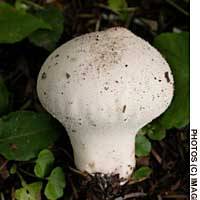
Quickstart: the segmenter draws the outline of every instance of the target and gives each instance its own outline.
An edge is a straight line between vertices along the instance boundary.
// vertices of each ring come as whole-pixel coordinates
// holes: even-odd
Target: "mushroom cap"
[[[116,28],[111,28],[105,31],[95,32],[83,35],[69,41],[54,51],[47,59],[42,67],[38,77],[37,90],[39,98],[44,108],[62,123],[68,132],[73,146],[84,144],[85,140],[77,141],[76,136],[85,134],[86,138],[91,136],[94,137],[95,133],[100,135],[113,134],[116,130],[116,135],[121,134],[123,137],[123,132],[131,132],[131,134],[136,134],[138,130],[153,120],[166,110],[172,100],[173,94],[173,79],[171,71],[168,64],[158,51],[147,42],[135,35],[125,28],[118,27]],[[80,159],[75,157],[75,162],[78,168],[82,170],[86,167],[81,164]],[[89,172],[98,172],[99,168],[94,166]],[[75,150],[77,157],[79,152]],[[110,131],[102,131],[106,129]],[[133,165],[133,162],[129,164]]]

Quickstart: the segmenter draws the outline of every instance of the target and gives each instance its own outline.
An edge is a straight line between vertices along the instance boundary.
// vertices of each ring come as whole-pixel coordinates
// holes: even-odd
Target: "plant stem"
[[[22,2],[26,3],[26,4],[31,6],[35,8],[36,9],[41,9],[39,10],[43,9],[45,9],[41,6],[40,5],[28,0],[22,0]]]
[[[173,1],[171,0],[166,0],[166,3],[170,4],[172,6],[182,13],[187,16],[189,16],[189,13],[182,8]]]
[[[5,200],[5,198],[3,192],[0,193],[1,195],[0,196],[1,200]]]
[[[0,167],[0,171],[7,165],[8,161],[7,159]]]

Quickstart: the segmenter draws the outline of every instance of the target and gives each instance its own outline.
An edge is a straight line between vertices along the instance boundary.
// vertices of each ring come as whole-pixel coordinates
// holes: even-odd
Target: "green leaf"
[[[166,59],[170,66],[174,77],[175,87],[175,91],[173,100],[170,106],[166,112],[159,118],[159,122],[164,128],[169,129],[174,127],[179,128],[186,126],[189,122],[189,33],[185,32],[181,33],[164,33],[156,37],[154,41],[154,45],[162,54]]]
[[[48,115],[44,113],[38,113],[27,111],[19,111],[8,114],[0,119],[0,152],[6,159],[11,160],[28,160],[32,158],[37,156],[38,152],[42,149],[47,148],[48,146],[53,144],[59,135],[59,124],[52,118]]]
[[[10,169],[9,172],[10,170],[10,174],[16,174],[17,170],[17,168],[16,164],[13,164]]]
[[[143,135],[138,134],[136,137],[135,147],[136,149],[135,151],[137,156],[139,157],[143,156],[147,156],[150,153],[151,149],[151,144],[149,140]]]
[[[3,113],[4,115],[8,110],[10,101],[9,103],[9,93],[6,87],[6,86],[3,81],[1,77],[0,78],[0,117]]]
[[[47,7],[46,9],[40,10],[36,13],[36,16],[44,20],[45,21],[49,22],[52,28],[51,30],[38,30],[33,33],[29,36],[30,41],[36,45],[44,48],[50,51],[51,51],[55,48],[58,41],[63,31],[64,25],[64,17],[62,13],[58,8],[54,7],[50,6],[52,7]]]
[[[41,192],[42,186],[42,182],[37,182],[29,184],[28,184],[24,187],[16,190],[15,193],[15,199],[18,200],[40,200],[41,198]]]
[[[108,4],[109,8],[117,12],[121,10],[122,9],[127,8],[127,4],[126,0],[108,0]]]
[[[4,2],[0,2],[0,28],[1,26],[0,33],[0,43],[14,43],[20,41],[25,38],[33,32],[40,28],[43,29],[49,29],[51,28],[47,22],[45,22],[41,19],[37,18],[34,16],[25,12],[23,11],[25,10],[19,10]]]
[[[118,14],[118,15],[122,21],[126,21],[128,18],[128,12],[125,10],[128,6],[126,0],[108,0],[108,4],[109,8],[117,14]]]
[[[62,197],[64,193],[64,189],[66,185],[64,172],[63,171],[61,167],[57,167],[53,169],[48,179],[48,182],[45,188],[45,192],[44,190],[45,195],[48,199],[55,200]]]
[[[144,131],[146,135],[147,134],[149,138],[153,140],[157,140],[159,141],[165,138],[166,134],[166,130],[158,121],[154,121],[156,122],[153,122],[149,124],[142,129],[143,133]]]
[[[35,164],[34,171],[35,175],[41,178],[42,178],[48,175],[49,174],[52,167],[55,159],[53,154],[50,150],[46,149],[45,149],[41,151],[40,152],[36,161],[36,166]]]
[[[30,8],[21,0],[16,0],[15,3],[15,5],[14,5],[16,9],[22,11],[20,12],[25,12]]]
[[[133,175],[133,179],[138,181],[141,180],[145,179],[145,178],[149,177],[152,172],[152,169],[146,166],[143,166],[141,167],[135,171]]]

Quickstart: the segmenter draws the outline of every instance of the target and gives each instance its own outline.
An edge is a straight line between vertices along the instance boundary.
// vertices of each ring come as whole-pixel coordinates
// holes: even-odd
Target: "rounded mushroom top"
[[[166,110],[172,100],[173,94],[173,79],[171,71],[168,65],[159,52],[148,43],[125,28],[118,27],[116,28],[111,28],[105,31],[95,32],[83,35],[73,39],[63,45],[54,51],[47,59],[43,65],[39,74],[37,86],[37,90],[39,98],[43,106],[56,118],[64,125],[69,132],[79,130],[90,127],[96,128],[107,127],[128,127],[133,130],[137,130],[153,120]]]

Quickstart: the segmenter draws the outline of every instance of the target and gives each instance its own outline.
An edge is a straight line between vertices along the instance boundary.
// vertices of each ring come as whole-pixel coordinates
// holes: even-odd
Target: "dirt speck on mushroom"
[[[68,79],[72,76],[68,73],[66,73],[67,80]]]
[[[170,82],[169,73],[170,72],[165,72],[164,75],[168,83]]]
[[[126,109],[127,106],[125,105],[124,104],[122,112],[125,113]]]
[[[43,72],[41,78],[42,79],[46,79],[47,76],[45,72]]]

